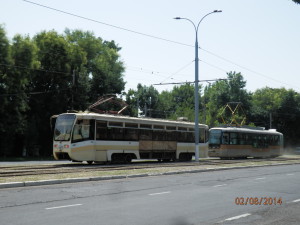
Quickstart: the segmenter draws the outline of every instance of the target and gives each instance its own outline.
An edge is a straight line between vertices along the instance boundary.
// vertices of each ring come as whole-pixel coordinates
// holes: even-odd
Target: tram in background
[[[215,128],[211,128],[209,132],[209,146],[208,155],[211,157],[219,157],[222,159],[245,158],[250,157],[258,158],[277,157],[283,154],[283,134],[273,129],[267,130],[262,129],[264,128],[255,128],[221,127],[217,127]]]
[[[73,161],[86,161],[90,164],[94,162],[131,162],[132,159],[157,159],[160,161],[168,161],[173,160],[190,161],[195,153],[194,123],[183,121],[176,121],[148,118],[139,118],[116,115],[101,114],[88,112],[81,113],[66,113],[51,117],[56,119],[54,131],[53,154],[55,159],[69,159]],[[199,124],[200,135],[199,152],[200,157],[207,157],[208,145],[208,126]]]

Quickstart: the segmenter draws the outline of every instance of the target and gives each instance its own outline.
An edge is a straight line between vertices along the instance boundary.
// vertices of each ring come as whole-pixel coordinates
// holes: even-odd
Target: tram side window
[[[229,144],[229,133],[224,132],[222,138],[222,144],[226,144],[224,145]]]
[[[109,132],[107,132],[108,136],[108,140],[123,140],[123,133],[124,129],[122,128],[108,127],[107,131]]]
[[[239,133],[238,136],[238,143],[241,145],[245,145],[246,143],[246,137],[247,137],[245,133]]]
[[[184,132],[180,131],[179,133],[178,131],[178,142],[187,142],[187,141],[188,135],[187,137],[188,133],[189,132]]]
[[[96,139],[99,140],[106,140],[108,139],[107,130],[107,122],[105,121],[97,121],[96,130]]]
[[[140,140],[152,140],[152,130],[146,129],[140,129],[139,132]]]
[[[221,140],[222,132],[221,130],[211,130],[210,132],[209,139],[209,143],[212,144],[217,144],[217,145],[221,144]]]
[[[274,140],[273,138],[274,142],[274,145],[280,145],[280,136],[278,135],[274,135]]]
[[[252,145],[254,148],[258,148],[259,144],[258,146],[258,135],[254,134],[252,134]]]
[[[166,131],[166,141],[177,141],[177,132],[175,131]]]
[[[94,138],[94,134],[95,120],[88,120],[84,119],[82,120],[77,120],[75,125],[74,126],[72,138],[72,142],[78,142],[86,140],[93,140]]]
[[[125,128],[124,131],[124,140],[131,141],[137,141],[138,139],[138,129],[129,128]]]
[[[192,143],[196,142],[195,141],[195,133],[193,132],[187,132],[187,142]]]
[[[247,133],[249,134],[246,134],[246,144],[248,145],[252,145],[253,139],[253,135],[251,133]]]
[[[153,135],[152,140],[155,141],[165,141],[166,138],[165,131],[153,130]]]
[[[205,129],[204,128],[200,128],[199,130],[200,134],[199,133],[200,137],[199,135],[199,141],[200,143],[204,143],[205,141]]]
[[[209,141],[209,130],[207,129],[205,129],[205,143]]]
[[[234,145],[238,144],[238,133],[236,133],[232,132],[231,134],[230,132],[230,144]]]

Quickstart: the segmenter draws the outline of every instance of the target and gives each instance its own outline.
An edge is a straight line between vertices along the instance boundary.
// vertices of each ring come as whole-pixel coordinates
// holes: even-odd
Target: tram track
[[[123,170],[137,170],[147,169],[164,168],[195,167],[202,165],[213,166],[229,165],[245,163],[272,162],[283,163],[289,161],[295,162],[300,159],[300,158],[292,158],[286,157],[284,158],[255,159],[222,160],[218,159],[208,159],[200,160],[200,162],[158,162],[154,161],[148,162],[136,162],[128,164],[96,164],[90,165],[79,163],[67,163],[51,165],[22,165],[6,166],[0,167],[0,178],[31,176],[60,174],[64,173],[65,174],[92,172],[90,171],[97,172],[95,171],[101,172]]]

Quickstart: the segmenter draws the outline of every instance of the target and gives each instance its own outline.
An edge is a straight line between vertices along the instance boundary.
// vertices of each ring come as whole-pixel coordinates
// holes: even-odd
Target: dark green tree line
[[[65,112],[70,109],[83,110],[87,109],[88,105],[96,101],[98,97],[107,94],[119,94],[123,91],[125,84],[123,77],[124,66],[119,56],[120,47],[116,45],[114,41],[104,41],[90,32],[66,30],[64,34],[59,34],[54,31],[44,31],[37,34],[33,37],[16,35],[10,42],[6,36],[5,29],[1,25],[0,30],[0,111],[1,120],[0,125],[0,156],[20,156],[25,148],[30,155],[51,155],[52,149],[52,135],[49,124],[49,119],[53,115]]]
[[[221,115],[229,122],[232,118],[232,114],[228,111],[224,113],[224,108],[229,102],[240,103],[243,109],[242,114],[237,116],[246,117],[246,125],[265,127],[267,129],[276,129],[284,134],[286,146],[295,146],[300,144],[298,138],[300,134],[300,94],[292,90],[288,90],[284,88],[261,88],[252,93],[246,90],[246,82],[241,73],[229,72],[227,75],[227,80],[221,80],[208,85],[204,88],[200,86],[199,95],[199,121],[203,122],[212,127],[217,126],[222,124]],[[145,103],[148,108],[155,109],[155,113],[146,115],[153,117],[165,118],[175,120],[179,117],[185,117],[190,121],[194,121],[194,85],[188,84],[184,84],[179,86],[175,86],[171,91],[165,91],[158,93],[153,86],[149,87],[138,85],[137,90],[129,90],[126,96],[127,102],[133,110],[131,116],[137,116],[137,109],[141,110],[144,116]],[[149,89],[155,94],[157,101],[153,102],[151,106],[147,105],[145,99],[149,101]]]

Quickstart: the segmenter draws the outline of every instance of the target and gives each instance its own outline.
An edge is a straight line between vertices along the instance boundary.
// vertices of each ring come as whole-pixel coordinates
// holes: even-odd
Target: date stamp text
[[[277,198],[279,197],[236,197],[235,200],[235,204],[238,205],[282,205],[283,202],[281,197]]]

